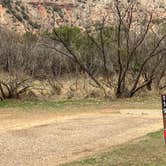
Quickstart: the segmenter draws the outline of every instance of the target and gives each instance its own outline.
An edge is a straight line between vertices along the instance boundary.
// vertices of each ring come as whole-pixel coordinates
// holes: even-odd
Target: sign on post
[[[162,107],[163,121],[164,129],[163,133],[165,141],[165,145],[166,143],[166,95],[163,95],[161,96],[162,100]]]

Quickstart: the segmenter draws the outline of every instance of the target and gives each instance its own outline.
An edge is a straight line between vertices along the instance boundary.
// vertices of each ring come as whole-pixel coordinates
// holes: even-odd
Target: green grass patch
[[[128,99],[81,99],[53,100],[34,100],[36,99],[30,100],[10,100],[0,101],[0,109],[7,108],[15,108],[19,110],[21,109],[26,110],[37,109],[50,111],[56,111],[56,110],[61,112],[68,111],[78,111],[87,112],[106,108],[113,109],[161,109],[161,105],[160,96],[152,96],[150,97],[136,97]]]
[[[107,105],[108,102],[103,100],[87,99],[81,99],[79,100],[62,100],[58,101],[48,100],[28,100],[24,101],[16,100],[12,100],[0,101],[0,109],[5,108],[13,108],[29,109],[39,109],[43,110],[48,109],[60,109],[62,110],[66,108],[76,108],[95,106]]]
[[[108,152],[96,155],[92,157],[71,163],[62,165],[60,166],[165,166],[166,164],[166,146],[163,139],[162,131],[158,131],[158,132],[151,133],[139,140],[134,141],[130,143],[118,146],[113,148]]]
[[[134,109],[161,109],[161,97],[158,95],[154,95],[150,96],[142,97],[137,97],[122,99],[113,99],[112,102],[112,106],[116,108]]]

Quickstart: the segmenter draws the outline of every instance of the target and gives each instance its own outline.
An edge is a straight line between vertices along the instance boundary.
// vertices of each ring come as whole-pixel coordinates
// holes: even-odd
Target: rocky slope
[[[110,20],[113,19],[111,13],[110,7],[112,0],[44,0],[4,0],[0,0],[0,26],[22,33],[26,31],[31,30],[36,31],[49,29],[52,27],[57,27],[63,24],[73,25],[78,26],[83,28],[88,25],[96,22],[104,16],[108,15]],[[141,5],[154,9],[158,12],[155,13],[156,17],[164,18],[166,15],[166,2],[162,0],[150,1],[140,0]]]

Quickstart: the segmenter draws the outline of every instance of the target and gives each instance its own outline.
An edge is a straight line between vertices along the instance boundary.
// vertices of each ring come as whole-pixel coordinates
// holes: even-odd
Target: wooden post
[[[162,103],[162,109],[163,119],[163,123],[164,127],[163,134],[165,142],[166,145],[166,95],[161,95]]]

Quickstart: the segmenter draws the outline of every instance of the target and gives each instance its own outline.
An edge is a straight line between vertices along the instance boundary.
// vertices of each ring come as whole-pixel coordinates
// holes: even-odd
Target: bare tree
[[[75,48],[74,44],[78,42],[76,38],[76,40],[77,41],[70,40],[70,31],[66,40],[63,35],[54,29],[52,35],[48,35],[46,41],[47,41],[44,45],[48,48],[54,50],[58,54],[64,56],[74,64],[75,64],[93,80],[96,85],[104,91],[107,96],[106,88],[112,88],[114,85],[116,97],[132,97],[136,93],[145,87],[147,87],[150,91],[153,80],[154,81],[156,73],[161,65],[164,58],[166,49],[164,47],[164,43],[166,38],[166,34],[160,34],[157,30],[157,25],[153,24],[153,17],[152,13],[144,9],[136,2],[131,1],[127,3],[123,3],[117,0],[115,0],[110,10],[114,17],[114,21],[112,20],[113,25],[111,27],[107,23],[106,17],[104,18],[99,25],[89,31],[78,33],[76,37],[79,38],[81,33],[86,34],[87,39],[90,40],[95,50],[90,55],[94,55],[91,63],[90,62],[85,63],[80,57],[84,57],[86,51],[89,50],[89,47],[85,48],[87,50],[80,52],[80,50]],[[95,69],[97,72],[92,71],[88,66],[89,63],[91,67],[92,64],[98,62],[97,67]],[[101,81],[100,76],[105,77],[104,81]],[[109,28],[111,29],[112,33],[107,33]],[[95,61],[96,57],[98,61]]]
[[[117,63],[119,67],[118,75],[118,79],[116,92],[116,96],[119,97],[131,97],[138,91],[151,83],[154,78],[153,79],[153,74],[155,71],[158,64],[158,62],[152,66],[152,71],[150,77],[146,79],[142,82],[140,80],[145,67],[152,59],[161,56],[159,61],[162,60],[162,59],[164,55],[161,55],[162,54],[165,50],[166,49],[162,47],[163,40],[164,41],[166,37],[165,33],[163,36],[156,36],[157,39],[153,42],[153,45],[148,44],[148,48],[145,53],[140,50],[144,48],[143,46],[146,44],[148,36],[153,32],[151,30],[152,26],[152,22],[153,18],[151,13],[149,14],[146,10],[143,14],[142,10],[140,14],[139,10],[140,10],[136,3],[134,2],[129,3],[127,7],[124,8],[122,4],[117,0],[115,2],[116,15],[117,19]],[[137,72],[134,72],[135,76],[132,80],[132,84],[131,85],[127,87],[126,80],[129,75],[130,75],[131,71],[131,66],[136,63],[135,62],[136,59],[141,58],[140,54],[141,54],[143,53],[142,57],[141,62],[139,65]],[[125,55],[125,59],[123,58],[124,54],[123,50],[125,50]]]
[[[28,44],[24,37],[20,36],[17,34],[1,29],[0,34],[1,37],[0,42],[0,59],[1,57],[0,66],[1,77],[0,80],[0,96],[1,100],[9,98],[18,98],[23,94],[27,92],[32,85],[31,82],[31,74],[33,67],[33,63],[31,62],[35,59],[32,58],[32,44]]]

